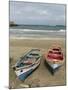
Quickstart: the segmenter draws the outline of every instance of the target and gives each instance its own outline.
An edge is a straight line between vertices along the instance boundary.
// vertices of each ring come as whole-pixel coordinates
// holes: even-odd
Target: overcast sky
[[[34,3],[19,1],[10,1],[10,21],[13,21],[18,24],[28,24],[43,25],[65,25],[65,5],[56,4],[52,4],[40,3],[36,3],[32,2]]]

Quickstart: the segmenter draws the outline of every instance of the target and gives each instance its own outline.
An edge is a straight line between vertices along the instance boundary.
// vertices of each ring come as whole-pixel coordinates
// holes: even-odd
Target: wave
[[[67,30],[60,29],[60,32],[65,32]]]
[[[64,39],[65,41],[65,38],[57,37],[58,38],[54,37],[56,38],[50,37],[38,37],[40,38],[36,37],[38,38],[32,37],[12,37],[11,35],[10,39],[23,39],[36,40],[60,40]]]
[[[17,31],[22,32],[65,32],[65,30],[64,29],[56,30],[38,30],[26,29],[10,29],[10,31],[12,31],[16,32],[14,31],[19,32]]]

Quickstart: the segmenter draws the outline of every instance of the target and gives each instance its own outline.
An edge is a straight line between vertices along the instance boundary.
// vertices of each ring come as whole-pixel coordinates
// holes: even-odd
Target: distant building
[[[9,24],[16,24],[12,21],[10,21]]]
[[[14,21],[10,21],[9,24],[9,26],[17,26],[17,23],[16,25]]]

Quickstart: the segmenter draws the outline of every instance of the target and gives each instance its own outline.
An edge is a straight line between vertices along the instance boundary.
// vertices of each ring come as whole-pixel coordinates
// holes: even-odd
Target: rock
[[[20,84],[20,87],[25,88],[29,88],[30,86],[31,85],[24,84]]]

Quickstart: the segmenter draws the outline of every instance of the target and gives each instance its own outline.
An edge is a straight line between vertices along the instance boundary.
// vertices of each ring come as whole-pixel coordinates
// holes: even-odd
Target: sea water
[[[11,38],[15,38],[13,37],[18,38],[46,38],[50,37],[55,38],[65,38],[66,34],[66,27],[64,26],[53,26],[39,25],[21,25],[19,26],[14,26],[10,27],[9,33]]]

